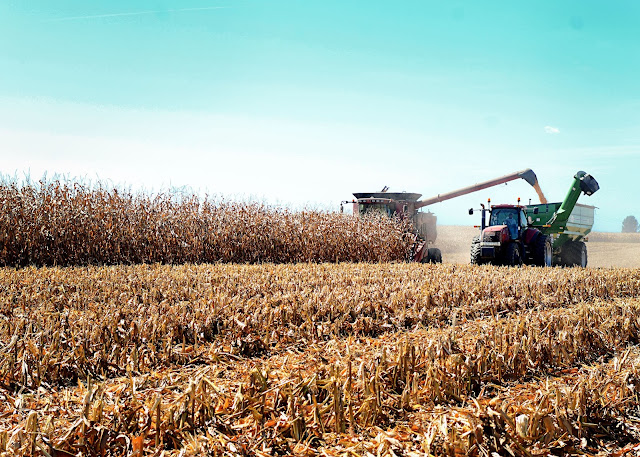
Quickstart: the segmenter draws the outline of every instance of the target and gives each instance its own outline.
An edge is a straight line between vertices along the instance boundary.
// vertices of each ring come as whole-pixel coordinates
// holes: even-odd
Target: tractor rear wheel
[[[521,266],[523,262],[522,260],[521,251],[519,246],[517,242],[510,242],[506,247],[503,260],[503,264],[509,266]]]
[[[552,252],[552,246],[550,237],[546,235],[540,234],[534,242],[532,252],[532,256],[533,264],[539,266],[551,266],[553,253]]]
[[[472,241],[470,252],[470,263],[473,264],[479,265],[483,263],[480,256],[481,252],[480,245],[480,236],[475,236]]]

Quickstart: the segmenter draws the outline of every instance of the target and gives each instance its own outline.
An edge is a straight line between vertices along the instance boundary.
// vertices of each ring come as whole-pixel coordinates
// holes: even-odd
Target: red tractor
[[[525,264],[543,266],[551,266],[553,253],[551,237],[542,233],[539,229],[532,227],[524,207],[519,205],[510,205],[506,204],[490,206],[488,211],[482,204],[482,217],[481,234],[473,239],[471,247],[471,264],[485,264],[486,263],[515,266]],[[488,224],[486,218],[486,212],[489,213]],[[469,209],[469,214],[473,214],[473,209]],[[533,214],[537,214],[536,207]]]

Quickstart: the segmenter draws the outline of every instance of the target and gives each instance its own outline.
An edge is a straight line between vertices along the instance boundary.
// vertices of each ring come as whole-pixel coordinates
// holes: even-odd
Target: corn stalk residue
[[[146,265],[109,267],[0,269],[0,456],[121,456],[272,455],[324,456],[461,455],[638,455],[640,436],[637,421],[639,382],[640,270],[608,269],[474,267],[469,265],[345,264],[276,265]]]

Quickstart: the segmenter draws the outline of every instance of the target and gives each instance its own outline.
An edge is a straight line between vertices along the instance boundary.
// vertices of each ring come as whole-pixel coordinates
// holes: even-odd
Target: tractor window
[[[514,220],[517,224],[518,218],[518,214],[517,210],[510,208],[498,208],[491,211],[490,226],[501,225],[505,225],[507,224],[506,220],[510,218]]]
[[[520,213],[520,226],[524,228],[526,228],[528,225],[527,216],[526,218],[525,212],[521,210]]]

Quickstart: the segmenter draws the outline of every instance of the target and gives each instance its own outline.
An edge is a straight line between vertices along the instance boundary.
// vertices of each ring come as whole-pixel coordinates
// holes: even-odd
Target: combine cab
[[[511,181],[517,179],[523,179],[533,186],[537,184],[535,173],[530,169],[524,170],[447,193],[438,195],[428,199],[420,200],[421,194],[415,193],[397,193],[387,192],[386,188],[379,192],[367,193],[354,193],[355,200],[341,202],[345,203],[352,203],[354,215],[364,216],[371,213],[381,213],[390,217],[396,217],[401,220],[410,220],[412,227],[411,233],[415,236],[415,243],[411,255],[413,261],[425,263],[442,263],[442,255],[440,249],[432,246],[437,236],[436,217],[433,213],[420,211],[423,207]]]

